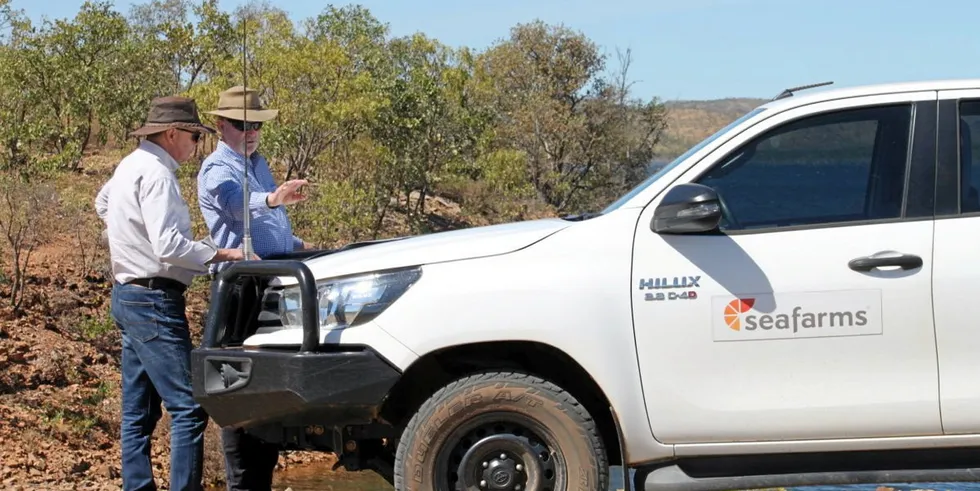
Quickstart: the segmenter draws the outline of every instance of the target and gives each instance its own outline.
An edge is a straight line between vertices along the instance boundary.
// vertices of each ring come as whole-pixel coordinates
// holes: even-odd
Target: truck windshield
[[[665,174],[695,153],[719,137],[746,120],[751,118],[765,110],[763,107],[758,107],[738,118],[713,134],[700,142],[651,175],[637,186],[604,209],[601,213],[602,215],[615,210],[641,192],[658,179]]]

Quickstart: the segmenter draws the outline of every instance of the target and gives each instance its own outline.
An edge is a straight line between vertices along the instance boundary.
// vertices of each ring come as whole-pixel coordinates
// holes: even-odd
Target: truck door
[[[644,395],[654,436],[664,443],[696,443],[845,438],[941,434],[931,282],[933,267],[933,222],[931,217],[934,192],[936,92],[920,92],[819,103],[776,114],[738,135],[700,161],[677,181],[709,185],[723,197],[726,213],[719,233],[681,235],[657,234],[651,230],[651,218],[663,193],[642,212],[635,235],[631,292]]]
[[[977,433],[980,427],[980,332],[974,308],[980,298],[980,200],[977,195],[980,188],[980,90],[960,91],[941,91],[939,95],[939,161],[933,282],[936,331],[940,372],[940,395],[944,430],[948,434]]]

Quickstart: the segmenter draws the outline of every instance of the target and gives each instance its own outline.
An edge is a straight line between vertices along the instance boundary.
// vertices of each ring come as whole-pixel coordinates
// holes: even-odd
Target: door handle
[[[857,258],[849,261],[848,265],[852,270],[859,271],[869,271],[874,268],[888,266],[898,266],[905,270],[913,269],[921,267],[923,263],[922,257],[912,254],[903,254],[899,256],[885,257],[873,257],[869,256]]]

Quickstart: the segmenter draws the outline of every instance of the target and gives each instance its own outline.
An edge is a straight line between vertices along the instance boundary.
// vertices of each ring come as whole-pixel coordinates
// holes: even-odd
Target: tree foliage
[[[467,212],[490,222],[522,218],[530,207],[564,214],[599,208],[643,178],[665,127],[665,107],[657,100],[639,100],[631,95],[630,53],[620,54],[617,68],[587,36],[562,26],[535,22],[514,26],[507,37],[483,51],[450,47],[422,33],[394,37],[386,25],[361,6],[326,6],[319,15],[297,22],[271,3],[256,1],[227,12],[221,9],[218,0],[146,0],[123,15],[106,2],[87,1],[72,19],[46,20],[36,26],[0,0],[0,21],[4,27],[0,45],[0,167],[27,175],[78,170],[83,152],[112,144],[129,144],[127,134],[141,123],[151,98],[170,94],[192,95],[204,111],[214,106],[220,91],[247,80],[250,87],[260,88],[267,105],[279,109],[279,117],[264,128],[261,150],[271,161],[279,178],[306,178],[317,184],[312,198],[292,213],[299,229],[319,243],[380,236],[393,210],[406,215],[415,233],[433,229],[432,199],[451,197]]]

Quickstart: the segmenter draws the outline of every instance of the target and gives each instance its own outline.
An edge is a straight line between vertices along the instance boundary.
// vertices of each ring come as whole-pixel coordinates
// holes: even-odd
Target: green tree
[[[14,170],[24,173],[29,172],[36,161],[44,138],[50,131],[45,120],[38,87],[34,85],[33,68],[39,61],[40,53],[30,52],[28,46],[34,34],[30,22],[21,11],[15,11],[9,8],[9,2],[4,1],[2,15],[3,23],[9,30],[0,47],[0,145],[2,149],[0,156],[0,167],[6,170]]]
[[[235,34],[229,14],[220,10],[218,0],[202,0],[194,5],[188,0],[152,0],[147,3],[133,6],[130,16],[135,36],[147,46],[148,52],[147,63],[158,63],[157,74],[166,78],[165,87],[174,94],[185,93],[198,83],[206,81],[209,75],[213,74],[221,63],[230,59],[234,51],[234,45],[238,38]],[[192,14],[197,20],[196,25],[190,18]]]
[[[8,27],[0,39],[0,166],[27,174],[58,169],[76,170],[87,147],[125,140],[129,131],[141,123],[151,97],[181,93],[195,98],[201,108],[214,107],[220,91],[243,83],[262,90],[265,103],[280,110],[279,117],[263,129],[262,149],[280,179],[307,178],[316,184],[311,199],[292,212],[299,229],[322,243],[405,231],[391,228],[393,211],[408,218],[409,232],[425,232],[449,225],[435,217],[430,203],[450,197],[460,202],[467,217],[490,222],[593,209],[642,180],[666,127],[665,107],[656,99],[643,101],[631,95],[631,52],[620,53],[620,67],[609,72],[599,47],[580,32],[539,22],[515,25],[507,38],[481,53],[465,48],[453,49],[421,33],[391,39],[388,26],[360,5],[327,6],[317,15],[294,24],[287,13],[266,0],[254,0],[230,11],[220,9],[219,0],[143,0],[126,17],[113,10],[107,0],[88,0],[72,19],[45,21],[38,27],[0,0],[0,25]]]
[[[141,61],[147,53],[132,37],[127,21],[122,15],[111,10],[108,3],[85,2],[73,20],[45,21],[40,29],[26,28],[21,30],[16,53],[23,59],[24,96],[45,120],[42,126],[46,131],[47,150],[53,154],[52,161],[61,167],[71,170],[77,169],[83,152],[91,143],[104,144],[111,132],[121,139],[134,122],[137,108],[145,105],[153,90],[152,76],[148,76]]]
[[[561,26],[550,26],[538,21],[514,27],[508,40],[499,43],[483,55],[484,73],[496,90],[498,135],[507,145],[524,152],[529,178],[540,199],[560,212],[595,206],[592,196],[603,186],[633,182],[640,172],[635,169],[647,166],[649,154],[664,128],[665,114],[656,100],[645,103],[628,98],[628,84],[613,85],[603,75],[607,62],[595,44],[582,34]],[[627,156],[621,149],[624,139],[629,140]]]
[[[461,98],[468,74],[454,63],[452,50],[420,33],[411,36],[393,40],[389,47],[397,76],[391,78],[386,90],[389,102],[376,121],[374,135],[388,149],[386,166],[389,193],[402,192],[410,216],[416,228],[424,226],[425,202],[439,179],[454,162],[469,154],[475,141],[471,128],[466,126]]]

